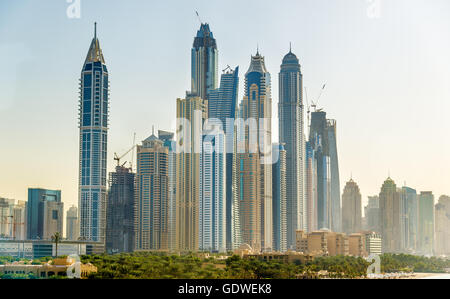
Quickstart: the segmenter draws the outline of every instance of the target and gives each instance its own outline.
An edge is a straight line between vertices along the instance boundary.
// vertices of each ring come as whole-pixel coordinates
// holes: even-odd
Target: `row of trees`
[[[365,277],[367,269],[370,263],[361,258],[346,256],[320,257],[308,262],[285,263],[280,261],[264,261],[257,259],[244,259],[236,255],[223,259],[218,259],[214,256],[209,258],[202,258],[195,254],[177,255],[170,255],[162,253],[124,253],[115,255],[87,255],[80,257],[83,263],[92,263],[98,268],[98,272],[90,275],[90,279],[285,279],[308,278],[318,278],[321,271],[327,271],[327,277],[336,278],[356,278]],[[401,254],[383,254],[381,258],[381,271],[385,273],[409,271],[439,273],[450,267],[450,260],[445,260],[438,258],[430,258]],[[24,259],[16,259],[9,257],[0,257],[0,264],[4,264]],[[43,258],[25,262],[37,264],[47,261],[51,258]],[[33,278],[31,277],[17,277],[21,278]]]

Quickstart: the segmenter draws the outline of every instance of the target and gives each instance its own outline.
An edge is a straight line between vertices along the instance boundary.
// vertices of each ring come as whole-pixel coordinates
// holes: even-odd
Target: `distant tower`
[[[194,40],[193,47],[191,53],[191,90],[192,94],[198,96],[204,100],[208,100],[208,93],[217,88],[218,58],[218,53],[216,41],[210,29],[209,24],[205,23],[202,23]]]
[[[346,185],[342,196],[343,212],[343,232],[349,235],[351,234],[360,232],[362,229],[362,219],[361,198],[361,194],[358,185],[351,179]]]
[[[134,194],[135,175],[130,168],[125,167],[117,164],[115,172],[111,172],[109,175],[109,188],[107,210],[106,241],[106,249],[108,253],[132,252],[134,247],[134,226],[135,216],[134,212],[135,204],[135,192]]]
[[[251,64],[245,76],[245,95],[240,107],[240,117],[245,123],[237,124],[237,142],[236,167],[236,190],[235,195],[239,197],[240,209],[240,217],[241,239],[243,244],[247,244],[255,250],[271,251],[272,247],[273,234],[272,211],[272,147],[271,126],[272,108],[270,75],[265,66],[264,57],[257,52],[255,56],[251,56]]]
[[[435,248],[435,255],[443,255],[450,256],[450,197],[444,195],[439,198],[439,202],[435,206],[435,233],[436,237]]]
[[[303,97],[302,92],[303,88],[301,68],[297,56],[290,51],[284,57],[281,66],[281,70],[279,74],[279,102],[278,106],[279,122],[279,136],[280,142],[285,144],[286,154],[286,178],[288,206],[288,234],[287,236],[288,248],[294,249],[296,245],[296,230],[305,230],[307,225],[305,197],[305,175],[304,171],[305,165],[305,142],[304,138]]]
[[[105,242],[107,181],[107,141],[108,125],[109,103],[109,77],[108,72],[96,32],[96,30],[92,41],[81,73],[80,88],[81,92],[79,110],[80,141],[79,188],[80,228],[80,236],[82,240]]]
[[[379,197],[380,213],[380,222],[383,246],[383,253],[397,253],[401,251],[401,218],[400,213],[401,209],[400,196],[395,183],[391,178],[388,178],[382,186]]]
[[[168,209],[169,171],[168,165],[169,157],[169,150],[162,141],[153,134],[142,142],[141,146],[137,145],[137,162],[135,202],[135,250],[168,250],[169,233],[168,228],[168,217],[169,213]]]
[[[401,190],[401,213],[402,235],[402,248],[406,249],[409,252],[413,252],[417,249],[418,227],[418,198],[416,190],[405,186]]]
[[[434,255],[434,195],[430,192],[421,192],[419,196],[418,210],[419,219],[418,217],[419,239],[419,250],[422,254],[427,255]]]
[[[79,225],[78,214],[78,210],[76,206],[71,206],[67,212],[66,217],[66,238],[69,240],[78,240],[79,236]]]

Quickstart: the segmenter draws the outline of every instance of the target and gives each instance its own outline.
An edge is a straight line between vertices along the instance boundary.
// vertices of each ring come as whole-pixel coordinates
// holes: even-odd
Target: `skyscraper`
[[[215,127],[212,123],[204,133],[203,139],[200,165],[200,190],[199,213],[199,250],[203,251],[222,252],[226,252],[226,198],[225,194],[226,190],[226,165],[225,142],[225,136],[219,125]]]
[[[395,183],[390,177],[383,184],[379,196],[380,218],[380,222],[383,246],[383,253],[397,253],[401,251],[401,238],[402,240],[401,231],[401,209],[400,196]]]
[[[78,240],[79,236],[79,227],[78,210],[76,206],[71,206],[67,212],[66,217],[66,236],[67,240]]]
[[[232,248],[232,233],[235,229],[233,225],[233,218],[239,216],[235,214],[237,204],[239,203],[233,202],[232,190],[233,180],[233,164],[234,158],[233,154],[234,150],[234,119],[236,118],[237,110],[237,102],[239,82],[239,67],[236,67],[234,70],[228,67],[221,76],[220,88],[210,92],[208,99],[208,119],[219,119],[225,134],[226,148],[225,146],[226,154],[226,238],[227,248],[231,250]]]
[[[201,152],[202,146],[202,129],[203,123],[207,116],[208,107],[207,102],[199,97],[187,94],[186,99],[177,99],[177,142],[176,147],[177,151],[176,158],[176,178],[177,182],[176,189],[176,239],[177,249],[181,251],[197,251],[199,246],[199,215],[200,185]]]
[[[137,164],[135,202],[135,250],[168,250],[168,228],[169,170],[168,164],[169,158],[169,150],[162,141],[153,134],[143,141],[141,146],[137,145]]]
[[[191,51],[191,90],[192,94],[197,96],[206,101],[210,92],[217,88],[217,84],[218,78],[217,79],[218,67],[218,55],[217,44],[208,24],[206,23],[202,23],[194,40],[193,47]]]
[[[27,215],[27,238],[31,240],[42,239],[50,239],[54,233],[59,232],[62,236],[63,218],[63,204],[61,201],[61,190],[36,189],[30,188],[28,190]]]
[[[275,157],[275,153],[279,158],[274,162],[273,167],[272,176],[273,182],[272,186],[273,196],[273,202],[272,206],[273,212],[273,250],[277,251],[284,252],[288,249],[287,244],[287,186],[286,171],[287,167],[286,162],[286,151],[283,144],[274,143],[272,152]]]
[[[176,184],[176,142],[174,139],[174,133],[158,130],[158,138],[163,141],[165,147],[168,148],[168,174],[169,178],[168,187],[168,247],[170,251],[176,250]]]
[[[340,187],[339,168],[337,148],[337,124],[336,120],[327,119],[327,123],[328,143],[328,154],[330,158],[330,176],[331,180],[330,185],[330,199],[331,217],[330,226],[332,231],[339,232],[341,231],[341,202]]]
[[[347,182],[343,192],[342,199],[342,224],[343,232],[349,235],[353,233],[359,233],[362,229],[362,219],[361,198],[361,194],[358,186],[356,182],[355,183],[352,178],[349,182]]]
[[[316,160],[317,172],[317,225],[318,229],[331,229],[331,169],[329,153],[329,143],[327,125],[326,113],[322,111],[316,111],[311,113],[311,120],[309,142],[314,150],[314,156]]]
[[[135,195],[134,191],[135,175],[130,168],[119,165],[118,164],[114,172],[109,173],[109,186],[107,210],[106,233],[106,249],[109,253],[132,252],[134,247],[134,228],[135,216],[134,212],[135,204]]]
[[[368,203],[366,207],[365,208],[365,216],[367,221],[367,225],[366,230],[376,232],[381,234],[380,219],[379,196],[369,196],[368,199]]]
[[[294,249],[296,245],[296,230],[304,230],[307,226],[307,217],[305,198],[305,175],[304,171],[305,165],[305,151],[303,107],[303,97],[302,93],[303,87],[301,70],[298,57],[290,51],[284,57],[281,66],[281,70],[279,74],[279,102],[278,106],[279,122],[279,138],[280,142],[285,144],[286,154],[286,170],[287,214],[288,223],[287,230],[287,238],[288,248]]]
[[[418,209],[418,247],[419,252],[423,254],[430,255],[434,254],[434,195],[430,192],[421,192],[419,196]]]
[[[80,136],[79,173],[79,198],[80,220],[80,235],[83,240],[87,240],[105,242],[107,181],[107,140],[109,105],[109,75],[95,29],[94,37],[92,41],[81,73],[80,88],[79,119]]]
[[[236,177],[236,195],[239,199],[240,205],[240,217],[241,241],[249,245],[255,250],[271,250],[273,237],[272,208],[272,150],[271,125],[272,107],[270,75],[265,66],[264,57],[257,52],[255,56],[252,56],[250,66],[245,76],[245,95],[240,107],[240,121],[237,125],[237,136]]]
[[[317,160],[315,156],[316,151],[314,145],[308,141],[305,145],[305,192],[306,214],[306,232],[312,232],[318,230],[318,208],[317,181]]]
[[[401,214],[402,226],[402,248],[410,252],[414,252],[417,246],[418,228],[418,199],[416,190],[408,187],[402,187],[401,198],[401,206],[402,210]]]
[[[435,255],[443,255],[450,256],[450,196],[440,196],[438,204],[435,205],[435,234],[436,238],[435,243]]]

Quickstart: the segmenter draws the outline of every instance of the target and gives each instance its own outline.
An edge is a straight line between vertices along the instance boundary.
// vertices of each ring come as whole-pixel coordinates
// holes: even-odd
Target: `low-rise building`
[[[52,241],[46,240],[26,240],[22,241],[12,240],[0,240],[0,256],[11,256],[15,258],[24,258],[31,259],[55,256],[56,254],[56,245]],[[99,242],[83,241],[64,241],[66,240],[58,242],[58,256],[65,255],[83,255],[100,254],[104,252],[104,244]]]
[[[0,265],[0,274],[7,275],[31,275],[36,278],[49,278],[55,276],[67,276],[68,269],[73,268],[77,260],[69,257],[67,258],[63,258],[55,259],[46,263],[38,264],[40,265],[27,264],[24,262],[16,262],[4,265]],[[91,273],[97,272],[97,267],[89,263],[85,264],[80,264],[80,277],[76,278],[85,278]]]
[[[360,233],[355,233],[348,236],[349,250],[349,255],[354,256],[360,257],[364,257],[368,256],[368,254],[366,248],[366,239],[364,234]]]

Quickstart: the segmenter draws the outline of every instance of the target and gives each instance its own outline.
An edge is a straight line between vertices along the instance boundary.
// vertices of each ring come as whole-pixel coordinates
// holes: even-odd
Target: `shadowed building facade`
[[[87,240],[105,242],[107,181],[107,141],[109,106],[109,75],[95,29],[95,34],[90,46],[82,71],[80,83],[79,122],[80,133],[79,158],[79,202],[78,206],[80,210],[80,235],[82,240]]]
[[[108,253],[132,252],[134,248],[134,213],[135,201],[134,192],[135,174],[131,172],[131,169],[123,166],[118,165],[115,172],[111,172],[109,175],[109,187],[107,211],[106,240],[106,249]]]
[[[289,249],[294,249],[296,245],[296,230],[305,230],[307,226],[307,217],[305,198],[305,151],[303,105],[303,89],[301,68],[298,59],[295,54],[290,51],[283,58],[279,75],[279,101],[278,105],[279,125],[279,137],[280,143],[283,143],[286,150],[286,187],[287,209],[287,245]]]

